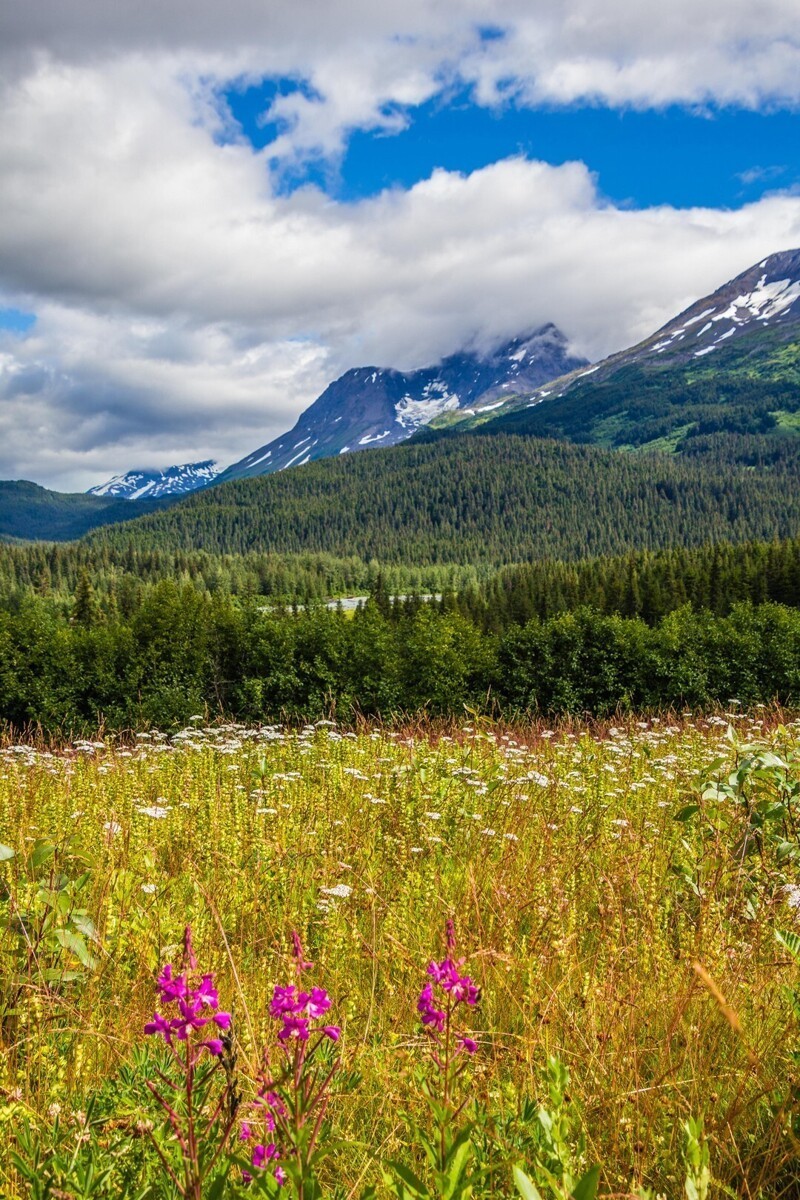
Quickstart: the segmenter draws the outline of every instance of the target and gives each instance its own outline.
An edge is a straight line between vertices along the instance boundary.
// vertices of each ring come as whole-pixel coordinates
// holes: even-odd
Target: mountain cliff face
[[[89,489],[87,494],[96,496],[135,500],[159,498],[184,494],[214,482],[221,469],[212,459],[201,462],[170,467],[163,471],[146,472],[134,470],[113,477],[106,482]]]
[[[757,453],[784,454],[800,430],[800,249],[771,255],[696,303],[639,344],[510,399],[483,420],[462,412],[456,429],[486,433],[515,432],[621,448],[649,448],[670,452],[735,451],[743,461],[757,451],[752,439],[761,439]]]
[[[516,338],[487,356],[465,351],[451,356],[434,366],[407,373],[367,366],[350,370],[330,385],[301,416],[294,428],[223,471],[217,482],[275,472],[316,459],[376,447],[388,447],[406,439],[435,418],[462,410],[474,416],[488,413],[509,395],[529,391],[548,380],[586,362],[569,354],[565,336],[552,324]]]

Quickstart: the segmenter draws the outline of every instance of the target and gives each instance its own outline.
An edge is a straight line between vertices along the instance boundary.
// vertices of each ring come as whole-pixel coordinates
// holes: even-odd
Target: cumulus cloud
[[[484,104],[594,101],[615,104],[797,103],[800,93],[796,0],[717,0],[656,6],[630,0],[508,0],[490,9],[483,0],[408,0],[402,5],[364,0],[300,0],[291,6],[251,0],[196,4],[43,0],[34,5],[6,5],[0,17],[0,104],[0,286],[5,304],[38,314],[28,335],[0,334],[0,476],[28,476],[59,487],[85,487],[115,470],[211,456],[228,462],[285,429],[331,378],[353,364],[421,366],[471,340],[484,346],[544,320],[559,323],[579,351],[594,358],[642,337],[690,301],[770,252],[800,243],[800,196],[775,194],[737,211],[615,208],[604,201],[584,163],[557,166],[514,157],[465,176],[440,170],[413,186],[354,203],[338,203],[311,185],[286,195],[278,185],[281,164],[339,152],[353,128],[396,128],[410,107],[453,86],[471,85]],[[259,153],[238,134],[220,98],[224,85],[288,75],[308,85],[275,101],[278,139]]]

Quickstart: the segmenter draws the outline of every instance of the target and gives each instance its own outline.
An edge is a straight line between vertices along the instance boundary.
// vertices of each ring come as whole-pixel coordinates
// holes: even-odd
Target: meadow
[[[502,727],[485,723],[343,728],[326,721],[298,728],[194,724],[179,732],[64,746],[6,745],[0,752],[0,1196],[46,1200],[231,1195],[511,1197],[791,1197],[800,1195],[800,891],[795,807],[800,793],[800,721],[762,708],[742,715],[736,706],[715,715]],[[168,1044],[143,1032],[165,995],[164,964],[189,965],[183,938],[189,925],[198,973],[214,974],[219,1043],[200,1056],[203,1118],[223,1147],[192,1192],[181,1173],[181,1141],[157,1097],[176,1082]],[[246,1134],[256,1117],[273,1121],[263,1099],[287,1055],[310,1052],[311,1042],[279,1040],[278,992],[293,979],[328,993],[313,1062],[299,1063],[309,1082],[315,1155],[312,1172],[298,1184],[279,1105],[274,1161],[258,1161]],[[447,1037],[454,1002],[460,1040],[445,1065],[435,1017],[424,1025],[429,964],[443,960],[469,976],[472,994],[447,993]],[[187,1113],[172,1099],[178,1125]]]

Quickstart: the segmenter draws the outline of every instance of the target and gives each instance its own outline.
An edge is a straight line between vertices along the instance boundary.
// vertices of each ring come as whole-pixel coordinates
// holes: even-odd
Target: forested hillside
[[[793,461],[762,472],[732,468],[711,454],[701,462],[686,462],[661,455],[638,456],[520,437],[477,438],[464,436],[430,445],[411,445],[313,464],[274,476],[234,482],[197,493],[167,509],[123,527],[111,527],[93,534],[94,545],[235,553],[261,552],[317,552],[418,565],[437,563],[506,563],[534,558],[578,558],[632,549],[793,536],[800,527],[800,495]]]
[[[637,363],[623,367],[606,380],[583,379],[560,397],[548,398],[533,406],[521,408],[474,428],[474,434],[518,433],[617,448],[651,449],[697,456],[709,455],[751,465],[798,459],[800,424],[800,346],[783,344],[772,331],[759,331],[761,350],[757,363],[753,363],[753,335],[727,347],[720,347],[713,367],[705,360],[663,368]]]
[[[79,493],[60,493],[48,490],[32,482],[21,481],[0,481],[0,534],[1,538],[64,540],[79,538],[90,530],[105,524],[123,522],[156,510],[159,506],[158,502],[139,501],[135,505],[125,500]]]

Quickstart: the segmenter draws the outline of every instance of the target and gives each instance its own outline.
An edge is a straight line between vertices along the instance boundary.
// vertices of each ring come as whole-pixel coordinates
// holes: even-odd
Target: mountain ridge
[[[755,264],[704,297],[698,299],[643,340],[587,367],[570,371],[527,393],[520,391],[484,420],[457,413],[431,423],[432,430],[456,427],[464,431],[481,427],[484,433],[492,429],[524,432],[525,420],[510,414],[543,406],[541,421],[547,429],[545,436],[559,436],[547,416],[564,396],[604,383],[627,368],[637,367],[660,372],[680,369],[694,379],[727,369],[731,361],[739,362],[769,345],[778,348],[796,334],[800,343],[800,248],[775,253]],[[786,378],[785,362],[782,370],[769,372],[771,378]],[[764,376],[767,361],[752,373]],[[527,423],[538,432],[539,417]],[[800,363],[800,344],[794,357]]]
[[[273,473],[323,458],[379,446],[384,449],[406,440],[442,412],[491,404],[506,391],[529,388],[549,379],[565,365],[581,365],[586,361],[570,354],[565,336],[552,322],[519,335],[486,354],[464,349],[431,366],[407,372],[373,366],[353,368],[334,380],[301,415],[292,430],[262,446],[221,472],[217,482]]]

